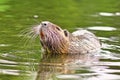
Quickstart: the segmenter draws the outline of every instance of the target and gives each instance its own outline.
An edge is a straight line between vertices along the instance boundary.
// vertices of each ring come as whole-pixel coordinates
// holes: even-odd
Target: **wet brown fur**
[[[42,27],[41,25],[40,32],[40,40],[43,47],[46,53],[72,53],[70,54],[77,53],[88,53],[95,50],[99,49],[101,45],[100,44],[99,40],[98,39],[95,35],[91,33],[90,34],[88,33],[83,34],[85,35],[81,35],[75,36],[67,31],[62,29],[58,26],[50,22],[49,22],[45,25],[41,23]]]

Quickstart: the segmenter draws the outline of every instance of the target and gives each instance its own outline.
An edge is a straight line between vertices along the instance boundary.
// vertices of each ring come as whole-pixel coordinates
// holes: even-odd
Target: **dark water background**
[[[22,35],[23,36],[20,32],[25,29],[31,27],[40,23],[40,21],[48,20],[62,27],[67,29],[71,32],[80,28],[87,29],[97,35],[101,41],[103,47],[101,52],[97,55],[100,56],[100,61],[96,64],[99,64],[99,67],[95,66],[92,67],[87,65],[90,68],[83,67],[81,68],[82,65],[74,69],[75,72],[71,74],[70,73],[66,74],[58,74],[53,76],[55,77],[51,80],[120,80],[120,1],[118,0],[58,0],[7,0],[0,0],[0,80],[34,80],[37,74],[39,61],[40,61],[41,55],[39,39],[36,39],[35,42],[28,42],[24,40],[29,40],[29,36],[23,39]]]

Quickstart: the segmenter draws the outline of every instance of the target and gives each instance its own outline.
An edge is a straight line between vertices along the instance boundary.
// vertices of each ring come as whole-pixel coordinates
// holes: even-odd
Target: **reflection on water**
[[[50,56],[52,55],[48,56],[48,54],[46,57],[46,54],[40,63],[39,68],[39,69],[36,80],[47,80],[55,78],[58,79],[56,78],[63,79],[67,79],[67,78],[72,80],[72,79],[76,78],[74,79],[78,79],[82,76],[76,75],[79,73],[85,74],[86,73],[93,73],[93,71],[89,71],[89,68],[95,65],[99,58],[97,57],[99,56],[95,56],[91,54],[82,55],[81,53],[81,55],[79,54],[74,55],[76,54],[72,55],[54,55]]]
[[[0,44],[0,47],[10,46],[11,45],[5,44]]]
[[[98,14],[101,16],[120,16],[120,12],[113,13],[101,12]]]
[[[118,66],[118,67],[120,66],[120,62],[109,62],[105,61],[107,62],[102,61],[103,60],[99,57],[104,57],[100,55],[98,55],[99,53],[95,54],[97,55],[93,54],[75,55],[60,55],[44,56],[44,57],[40,62],[37,75],[36,80],[52,80],[50,79],[57,80],[102,80],[100,79],[104,80],[115,79],[120,79],[120,76],[118,75],[120,72],[120,70],[115,70],[114,68],[112,69],[113,66]],[[101,59],[101,62],[100,60]]]
[[[108,31],[113,31],[117,29],[113,27],[100,26],[95,26],[93,27],[89,27],[87,28],[91,30],[95,30]]]

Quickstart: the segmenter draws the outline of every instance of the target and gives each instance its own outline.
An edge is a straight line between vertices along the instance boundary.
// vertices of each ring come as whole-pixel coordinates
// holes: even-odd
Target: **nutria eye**
[[[48,24],[44,23],[42,24],[45,26]]]
[[[61,29],[58,27],[55,28],[60,31]]]
[[[41,25],[43,26],[47,26],[47,23],[46,22],[42,22]]]

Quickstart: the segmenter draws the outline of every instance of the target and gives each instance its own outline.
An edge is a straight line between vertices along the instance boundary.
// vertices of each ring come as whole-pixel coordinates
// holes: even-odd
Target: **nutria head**
[[[63,30],[58,26],[52,23],[47,21],[44,21],[40,23],[39,28],[40,26],[39,30],[40,40],[41,44],[47,53],[67,53],[68,52],[69,40],[69,32],[65,30]]]

